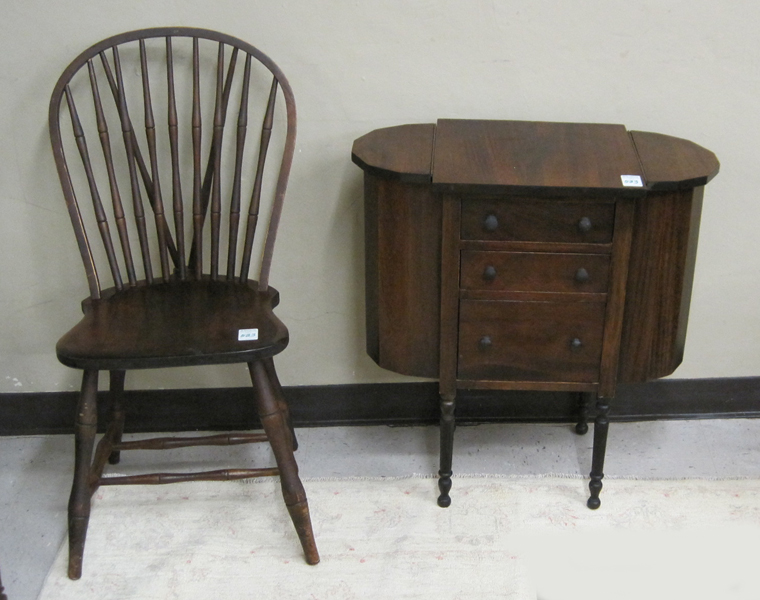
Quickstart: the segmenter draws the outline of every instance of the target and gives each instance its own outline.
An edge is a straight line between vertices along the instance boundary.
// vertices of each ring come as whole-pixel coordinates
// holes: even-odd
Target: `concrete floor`
[[[66,533],[66,508],[72,471],[72,436],[0,437],[0,570],[9,600],[35,600]],[[760,477],[760,420],[726,420],[670,421],[612,424],[605,468],[608,477],[663,478],[709,478]],[[300,448],[297,454],[302,477],[397,476],[437,472],[438,434],[437,427],[336,427],[298,430]],[[521,475],[536,474],[587,475],[590,470],[592,435],[577,436],[570,425],[504,424],[460,427],[456,433],[452,498],[456,498],[456,473]],[[132,463],[158,470],[193,469],[203,460],[204,468],[273,464],[267,444],[220,449],[196,448],[165,452],[134,451],[109,471],[129,474]],[[431,502],[435,502],[436,488],[431,484]]]

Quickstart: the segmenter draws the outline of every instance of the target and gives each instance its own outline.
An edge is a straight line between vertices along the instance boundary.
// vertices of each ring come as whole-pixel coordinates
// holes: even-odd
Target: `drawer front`
[[[461,238],[465,240],[551,242],[564,243],[611,243],[614,217],[614,203],[549,200],[527,198],[513,199],[466,199],[462,200]]]
[[[471,290],[487,290],[541,292],[565,292],[606,293],[608,285],[610,255],[595,254],[471,251],[463,251],[461,257],[461,288]]]
[[[599,378],[604,320],[604,302],[536,302],[463,300],[460,305],[459,353],[457,378],[465,380],[582,382],[587,383],[599,382]]]

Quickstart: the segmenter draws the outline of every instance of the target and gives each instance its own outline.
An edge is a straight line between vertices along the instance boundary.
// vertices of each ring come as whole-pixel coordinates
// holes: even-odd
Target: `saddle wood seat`
[[[59,360],[72,368],[105,370],[122,369],[136,369],[228,363],[245,363],[272,357],[288,345],[288,330],[271,310],[278,304],[279,294],[273,287],[259,293],[255,280],[244,283],[204,280],[198,281],[172,281],[168,283],[134,287],[121,292],[109,290],[98,300],[87,299],[83,302],[84,318],[59,340],[56,349]]]

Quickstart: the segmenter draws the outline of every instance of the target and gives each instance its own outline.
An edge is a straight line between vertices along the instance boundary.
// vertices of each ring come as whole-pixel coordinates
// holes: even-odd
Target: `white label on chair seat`
[[[258,328],[252,329],[240,329],[238,332],[238,341],[245,341],[258,340]]]
[[[637,175],[621,175],[622,184],[626,187],[643,187],[643,183],[641,177]]]

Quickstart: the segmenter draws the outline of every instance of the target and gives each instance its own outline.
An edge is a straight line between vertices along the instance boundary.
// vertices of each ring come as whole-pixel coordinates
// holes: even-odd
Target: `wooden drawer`
[[[463,251],[461,255],[461,288],[471,290],[492,290],[538,292],[607,293],[610,255],[599,254],[471,251]]]
[[[490,380],[574,382],[594,383],[599,379],[605,308],[604,302],[535,302],[463,300],[460,305],[459,352],[457,378],[463,380]]]
[[[614,218],[614,202],[566,201],[526,198],[490,199],[465,198],[462,203],[461,226],[461,239],[466,240],[518,241],[571,243],[611,243]]]

